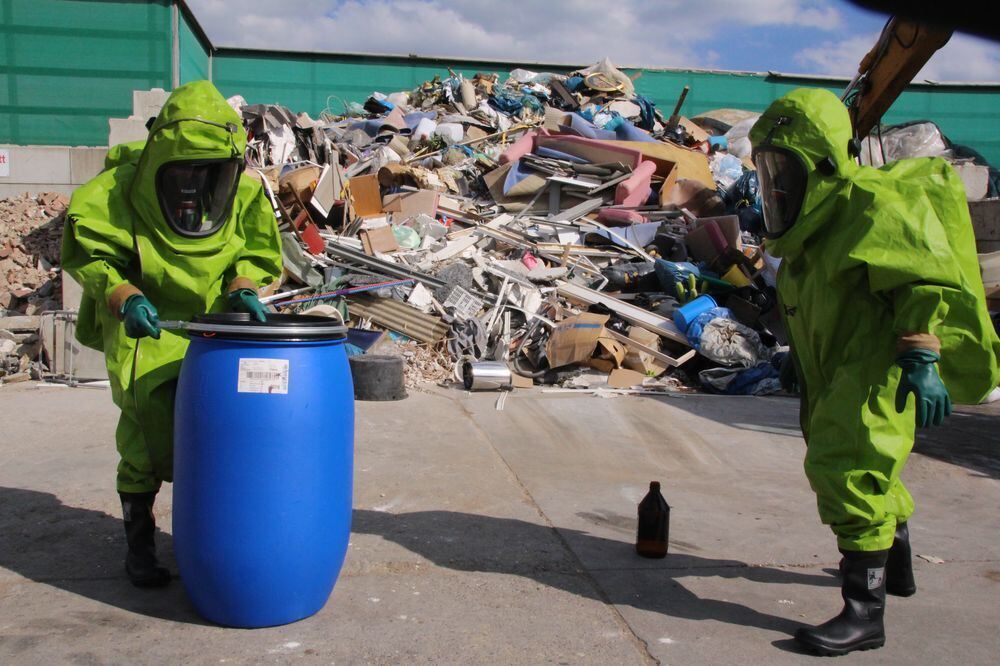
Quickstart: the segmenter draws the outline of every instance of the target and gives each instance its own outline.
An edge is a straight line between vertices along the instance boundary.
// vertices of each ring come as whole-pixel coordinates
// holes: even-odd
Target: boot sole
[[[855,651],[864,651],[883,647],[885,643],[885,637],[880,638],[870,639],[848,648],[834,648],[818,644],[807,643],[796,637],[796,641],[803,647],[812,652],[820,656],[831,657],[842,656]]]
[[[900,597],[908,597],[913,596],[916,592],[916,587],[899,590],[893,590],[886,587],[886,593],[893,596]]]

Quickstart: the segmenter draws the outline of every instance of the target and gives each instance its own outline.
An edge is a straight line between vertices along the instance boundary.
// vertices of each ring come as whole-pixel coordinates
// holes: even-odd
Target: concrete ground
[[[840,608],[834,539],[816,518],[814,500],[801,471],[803,444],[798,433],[795,399],[703,396],[605,399],[526,392],[509,395],[502,412],[496,409],[497,396],[434,388],[398,403],[358,403],[354,531],[343,572],[327,606],[315,616],[289,626],[240,631],[210,625],[199,619],[178,582],[159,592],[133,589],[121,573],[124,542],[113,484],[115,410],[104,390],[19,385],[0,389],[0,664],[280,663],[633,664],[652,663],[799,663],[813,658],[797,653],[789,637],[798,625],[826,620]],[[889,598],[887,613],[888,644],[881,650],[850,655],[838,663],[995,663],[1000,649],[1000,535],[1000,404],[960,410],[940,429],[922,434],[904,476],[919,504],[911,528],[919,593],[910,599]],[[665,560],[643,560],[633,550],[635,506],[655,478],[672,506],[670,553]],[[169,485],[157,505],[161,551],[172,568]]]

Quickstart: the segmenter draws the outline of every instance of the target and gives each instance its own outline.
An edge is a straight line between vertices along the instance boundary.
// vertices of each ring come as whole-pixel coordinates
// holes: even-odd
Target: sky
[[[214,45],[269,49],[371,53],[533,61],[586,65],[607,56],[620,66],[766,71],[852,78],[859,62],[874,43],[887,17],[837,0],[536,0],[190,0],[188,4]],[[1000,43],[956,33],[945,47],[934,55],[914,80],[1000,82]]]

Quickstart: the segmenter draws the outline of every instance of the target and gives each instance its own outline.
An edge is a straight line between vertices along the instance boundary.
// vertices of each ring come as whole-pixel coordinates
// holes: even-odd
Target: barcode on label
[[[283,377],[282,373],[268,372],[251,371],[246,374],[249,379],[279,379]]]
[[[288,359],[240,358],[239,364],[237,392],[242,393],[287,394],[289,383],[289,363]]]

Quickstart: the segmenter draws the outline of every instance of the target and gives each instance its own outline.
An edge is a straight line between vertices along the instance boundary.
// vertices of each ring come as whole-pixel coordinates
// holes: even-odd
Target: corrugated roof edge
[[[210,40],[185,0],[175,0],[194,31],[213,55],[244,53],[264,55],[268,54],[304,57],[333,58],[374,58],[401,61],[436,62],[447,62],[462,61],[473,64],[526,66],[572,70],[583,68],[592,64],[566,63],[432,55],[344,52],[324,52],[283,49],[264,49],[234,46],[216,46]],[[622,69],[655,72],[683,72],[792,79],[796,80],[834,82],[848,84],[851,78],[810,74],[783,73],[775,71],[725,70],[716,69],[656,67],[636,65],[616,65]],[[926,80],[919,82],[912,82],[907,86],[946,88],[1000,88],[1000,82],[943,82]]]

